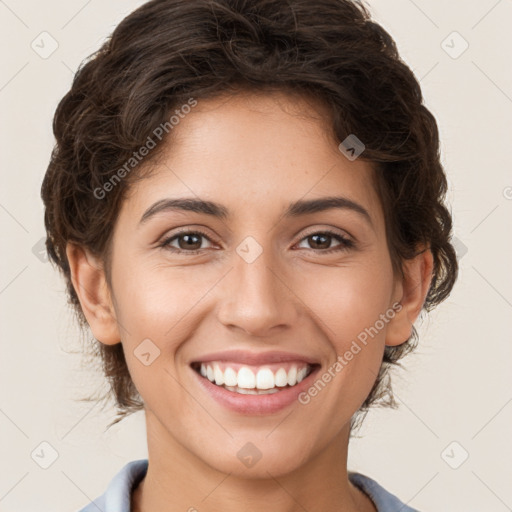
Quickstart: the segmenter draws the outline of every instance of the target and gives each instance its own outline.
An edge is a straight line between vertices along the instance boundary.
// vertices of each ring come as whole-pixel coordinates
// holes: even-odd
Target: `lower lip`
[[[299,383],[292,387],[288,387],[276,393],[269,394],[253,395],[242,394],[230,391],[220,386],[215,385],[206,378],[201,376],[197,371],[191,369],[202,386],[210,396],[223,406],[238,413],[260,415],[277,413],[298,400],[298,396],[310,386],[321,367],[316,367],[308,376]]]

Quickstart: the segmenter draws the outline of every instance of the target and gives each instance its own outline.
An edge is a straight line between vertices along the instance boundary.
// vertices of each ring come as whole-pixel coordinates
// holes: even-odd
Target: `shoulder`
[[[420,512],[404,504],[402,501],[382,487],[378,482],[367,476],[356,472],[349,472],[348,474],[350,482],[367,494],[374,504],[378,512],[394,512],[398,511],[403,512]]]
[[[109,484],[104,494],[100,496],[79,511],[80,512],[98,512],[99,509],[103,512],[130,512],[132,490],[144,477],[147,471],[148,463],[148,459],[140,459],[128,463],[116,474]]]

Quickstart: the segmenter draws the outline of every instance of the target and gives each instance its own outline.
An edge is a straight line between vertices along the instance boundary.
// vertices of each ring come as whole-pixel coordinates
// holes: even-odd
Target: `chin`
[[[267,437],[268,431],[262,434],[253,436],[246,436],[230,439],[229,443],[217,443],[221,450],[211,450],[205,457],[205,452],[195,454],[208,465],[217,471],[240,478],[249,479],[266,479],[285,475],[297,470],[306,462],[310,449],[306,440],[302,441],[296,438],[294,443],[287,443],[284,439],[290,439],[291,434],[279,436],[271,440]]]

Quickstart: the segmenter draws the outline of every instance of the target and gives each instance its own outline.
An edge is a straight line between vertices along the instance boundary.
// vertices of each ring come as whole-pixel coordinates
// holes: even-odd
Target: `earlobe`
[[[433,266],[433,258],[431,249],[427,248],[412,259],[404,261],[403,266],[404,275],[397,287],[398,292],[396,302],[399,302],[401,307],[395,309],[395,315],[388,325],[385,344],[388,346],[396,346],[405,342],[411,337],[413,326],[421,311],[429,289],[432,278]]]
[[[95,338],[104,344],[113,345],[120,342],[120,337],[110,292],[103,268],[99,260],[83,247],[73,243],[68,243],[66,247],[66,254],[69,262],[72,282],[87,321]]]

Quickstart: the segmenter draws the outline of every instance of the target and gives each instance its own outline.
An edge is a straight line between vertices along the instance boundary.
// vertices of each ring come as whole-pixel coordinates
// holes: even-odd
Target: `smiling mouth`
[[[213,384],[235,393],[257,395],[278,393],[283,390],[294,387],[311,374],[320,365],[301,362],[285,363],[255,366],[219,361],[211,361],[203,363],[199,362],[192,363],[191,368],[202,377],[208,380]]]

